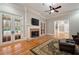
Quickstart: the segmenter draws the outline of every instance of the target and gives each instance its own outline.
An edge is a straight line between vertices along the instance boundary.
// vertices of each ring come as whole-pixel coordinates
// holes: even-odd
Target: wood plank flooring
[[[34,47],[39,45],[52,38],[54,37],[52,35],[52,37],[47,35],[45,36],[39,37],[39,38],[28,41],[27,40],[21,41],[15,43],[7,44],[9,45],[0,46],[0,55],[33,55],[33,53],[29,50],[32,49]]]

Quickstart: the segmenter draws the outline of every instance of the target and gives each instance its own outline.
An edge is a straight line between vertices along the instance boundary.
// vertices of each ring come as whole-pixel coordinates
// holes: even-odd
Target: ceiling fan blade
[[[52,8],[54,7],[50,6],[49,5],[50,11],[54,9]]]
[[[56,12],[60,12],[59,11],[55,9],[54,11]]]
[[[53,9],[58,9],[62,7],[60,6],[59,6]]]
[[[55,10],[61,8],[61,6],[59,6],[55,8],[54,8],[51,6],[49,6],[49,10],[43,12],[49,12],[47,13],[51,14],[53,9],[55,13],[56,12],[60,12],[57,10]]]

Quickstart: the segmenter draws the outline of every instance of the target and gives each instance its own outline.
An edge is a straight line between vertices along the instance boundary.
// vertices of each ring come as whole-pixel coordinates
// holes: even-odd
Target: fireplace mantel
[[[39,31],[39,29],[37,28],[30,28],[30,31]]]

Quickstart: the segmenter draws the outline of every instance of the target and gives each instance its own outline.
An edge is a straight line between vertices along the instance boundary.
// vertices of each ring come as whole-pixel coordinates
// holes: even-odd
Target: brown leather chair
[[[72,35],[72,37],[76,44],[79,45],[79,35],[78,34],[76,35]]]
[[[63,40],[59,40],[59,50],[62,51],[67,52],[73,54],[75,53],[75,43],[73,42],[68,42]]]

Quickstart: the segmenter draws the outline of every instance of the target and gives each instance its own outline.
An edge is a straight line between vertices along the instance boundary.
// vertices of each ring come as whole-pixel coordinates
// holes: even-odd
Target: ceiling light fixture
[[[53,11],[55,10],[51,10],[51,13],[55,12]]]

